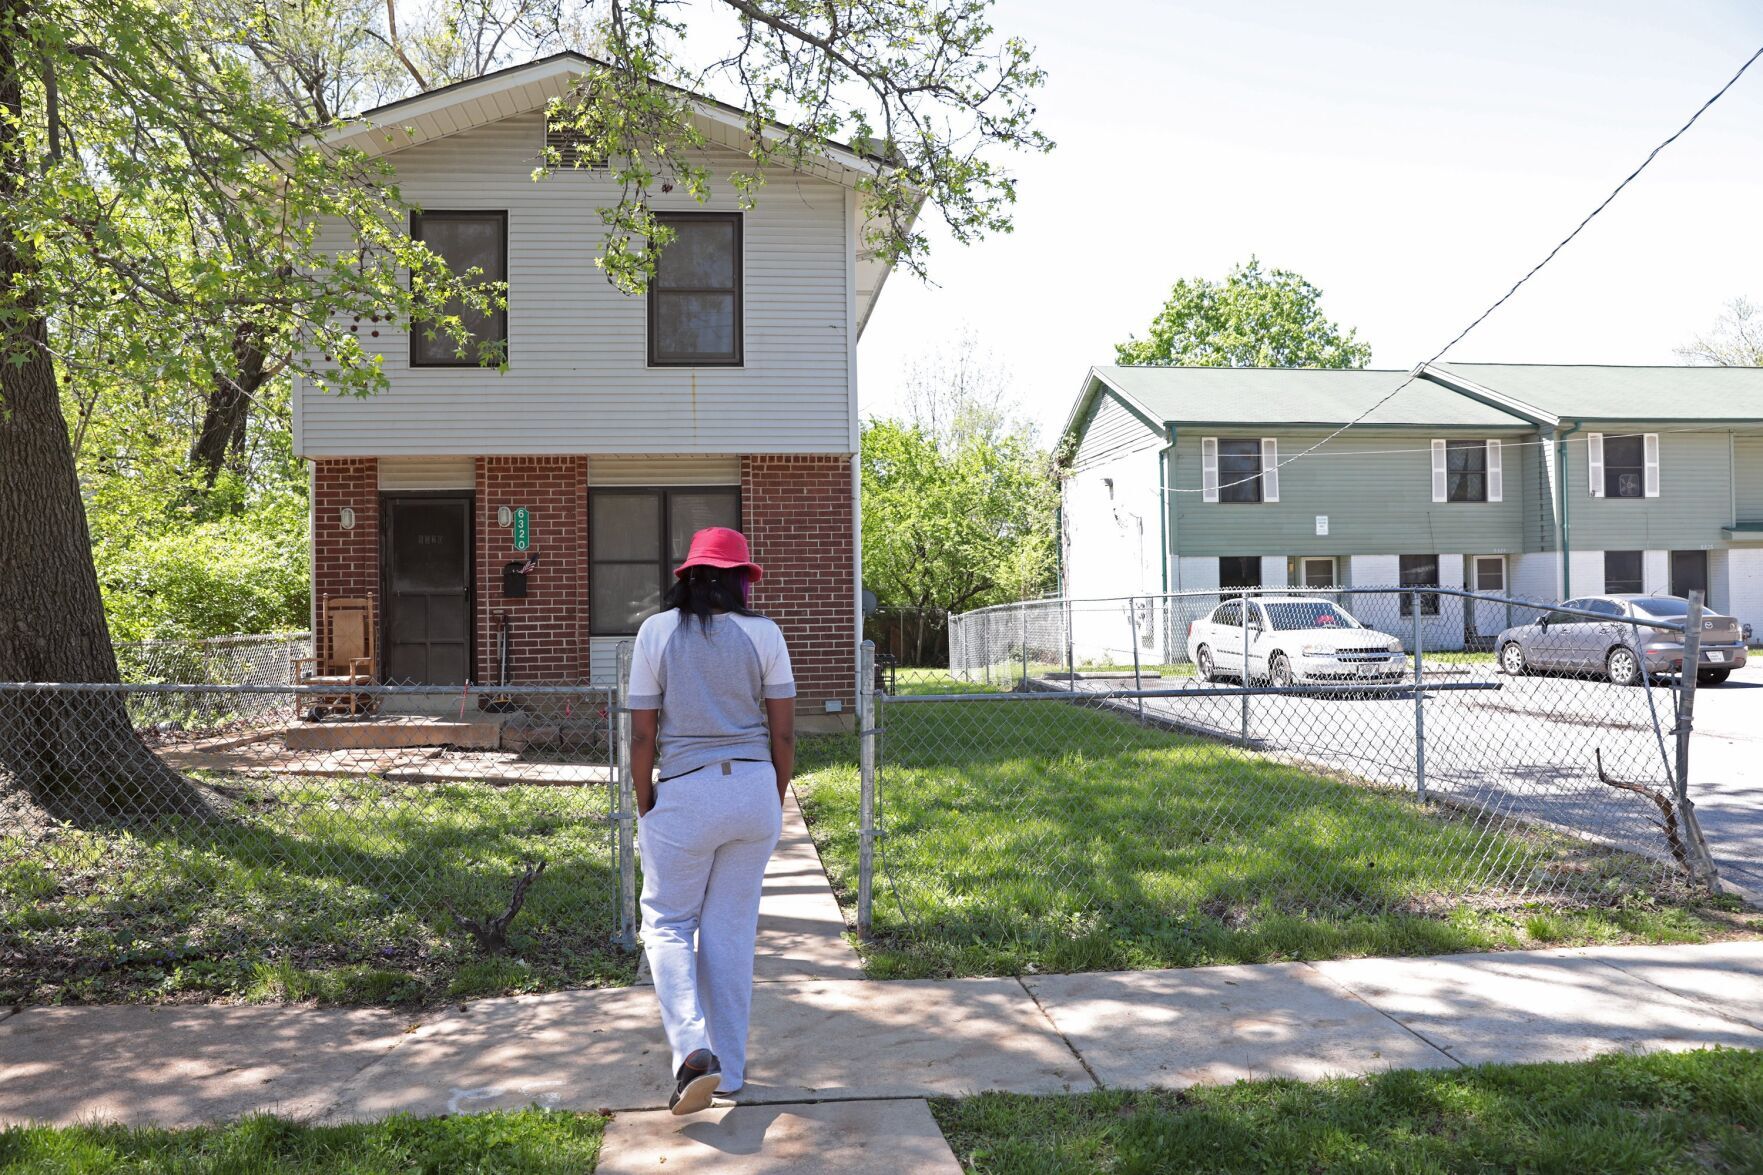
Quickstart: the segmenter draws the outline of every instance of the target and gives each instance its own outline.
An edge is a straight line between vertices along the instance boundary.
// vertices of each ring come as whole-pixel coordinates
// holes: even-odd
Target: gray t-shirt
[[[658,709],[658,776],[665,780],[729,759],[770,760],[770,742],[763,701],[796,697],[793,673],[783,636],[775,623],[765,617],[728,614],[711,616],[708,627],[672,608],[649,618],[639,628],[632,657],[628,704],[631,709]]]

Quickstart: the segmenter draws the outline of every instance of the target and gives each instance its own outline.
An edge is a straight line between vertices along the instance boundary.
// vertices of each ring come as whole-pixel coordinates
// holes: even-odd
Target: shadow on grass
[[[630,982],[635,964],[613,946],[616,882],[606,788],[395,784],[360,778],[208,778],[204,779],[234,801],[222,819],[173,819],[124,828],[39,827],[0,842],[0,893],[8,899],[0,923],[0,994],[15,1000],[107,1001],[116,999],[232,997],[384,1002]],[[539,858],[549,863],[513,926],[510,957],[477,957],[453,914],[483,917],[503,911],[522,862]]]
[[[1409,954],[1533,945],[1531,905],[1546,898],[1555,919],[1544,929],[1557,940],[1602,941],[1626,936],[1696,938],[1697,918],[1681,910],[1632,908],[1657,866],[1639,858],[1487,816],[1420,804],[1408,794],[1311,773],[1212,740],[1171,734],[1062,700],[884,705],[878,804],[884,825],[869,968],[878,977],[1112,969],[1378,953]],[[847,895],[855,890],[857,776],[831,745],[804,756],[805,808],[837,886]]]

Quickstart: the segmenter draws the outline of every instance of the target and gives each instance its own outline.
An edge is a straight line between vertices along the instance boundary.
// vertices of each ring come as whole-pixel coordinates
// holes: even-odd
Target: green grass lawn
[[[883,828],[874,910],[876,938],[863,949],[872,977],[891,978],[1144,968],[1368,955],[1404,955],[1616,941],[1698,941],[1738,930],[1763,930],[1722,910],[1654,903],[1644,893],[1655,866],[1557,834],[1486,823],[1416,803],[1410,794],[1319,776],[1217,742],[1162,732],[1063,701],[886,706],[880,798]],[[856,892],[858,778],[851,739],[805,749],[799,795],[837,891],[848,902]],[[1576,904],[1533,900],[1565,886],[1581,898]]]
[[[225,784],[231,809],[221,821],[169,820],[137,829],[36,828],[0,838],[0,1002],[112,1002],[126,1000],[302,1000],[391,1004],[633,981],[635,960],[614,948],[615,882],[606,788],[385,783],[359,779],[288,778],[273,788],[261,782]],[[454,922],[454,912],[481,919],[502,913],[522,861],[548,861],[512,928],[510,955],[486,957]]]
[[[371,1124],[313,1127],[271,1117],[255,1117],[224,1126],[179,1130],[106,1126],[9,1128],[0,1131],[0,1170],[21,1175],[106,1175],[128,1172],[166,1172],[181,1175],[315,1175],[333,1172],[361,1175],[521,1173],[525,1175],[579,1175],[596,1167],[605,1123],[602,1116],[532,1110],[425,1119],[397,1118]]]
[[[1612,1056],[1584,1063],[1495,1066],[1448,1071],[1404,1071],[1314,1083],[1267,1081],[1171,1092],[1105,1092],[1055,1097],[991,1094],[960,1101],[934,1101],[932,1111],[963,1167],[976,1175],[1217,1172],[1588,1172],[1755,1172],[1763,1169],[1763,1054],[1724,1050],[1642,1056]]]

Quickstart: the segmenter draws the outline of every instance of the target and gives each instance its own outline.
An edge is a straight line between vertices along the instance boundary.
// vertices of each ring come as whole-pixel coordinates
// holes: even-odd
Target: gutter
[[[1557,456],[1557,492],[1559,504],[1559,547],[1561,562],[1562,600],[1571,598],[1570,543],[1570,527],[1566,439],[1583,428],[1583,421],[1574,421],[1571,428],[1556,434]]]
[[[1158,452],[1159,474],[1160,570],[1160,585],[1163,592],[1168,593],[1178,588],[1172,588],[1170,574],[1170,558],[1171,542],[1174,534],[1172,496],[1169,491],[1170,475],[1170,464],[1174,455],[1177,432],[1176,425],[1166,424],[1168,443]]]

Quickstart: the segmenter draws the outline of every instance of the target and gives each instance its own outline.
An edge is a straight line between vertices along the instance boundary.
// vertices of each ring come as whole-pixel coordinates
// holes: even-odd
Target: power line
[[[1763,47],[1759,47],[1715,93],[1702,103],[1683,125],[1652,149],[1641,163],[1631,172],[1563,238],[1504,293],[1430,357],[1415,367],[1401,383],[1357,416],[1307,448],[1275,464],[1276,471],[1305,458],[1364,421],[1418,378],[1422,369],[1438,360],[1497,310],[1549,263],[1613,202],[1617,196],[1647,168],[1661,152],[1691,128],[1703,114],[1728,92],[1763,54]],[[1228,484],[1243,484],[1263,476],[1264,472]],[[1198,493],[1202,490],[1169,490],[1174,493]]]

